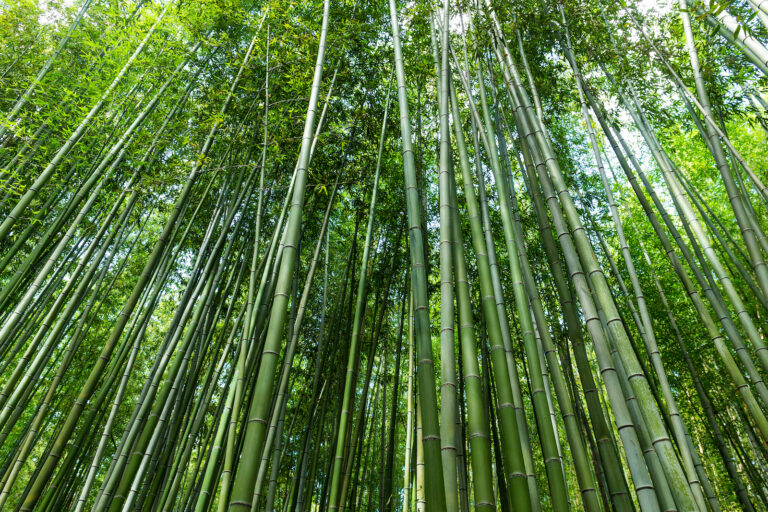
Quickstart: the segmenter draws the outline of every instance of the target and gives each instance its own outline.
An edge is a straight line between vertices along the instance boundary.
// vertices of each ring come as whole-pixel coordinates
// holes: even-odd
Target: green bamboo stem
[[[415,161],[412,146],[410,119],[397,11],[395,0],[389,0],[395,58],[395,71],[397,82],[400,112],[402,153],[405,181],[412,287],[414,310],[414,336],[418,361],[418,390],[422,413],[423,443],[424,461],[428,469],[425,473],[425,490],[427,512],[445,510],[445,499],[444,482],[440,450],[440,439],[437,412],[437,399],[435,390],[434,365],[429,330],[429,316],[424,249],[425,245],[422,224],[423,217],[418,191]]]

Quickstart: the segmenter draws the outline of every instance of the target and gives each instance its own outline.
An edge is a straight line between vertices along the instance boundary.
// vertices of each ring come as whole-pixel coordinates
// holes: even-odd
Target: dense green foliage
[[[592,0],[433,2],[307,1],[4,0],[0,5],[0,510],[447,511],[768,510],[768,265],[768,154],[768,8],[761,0],[604,3]]]

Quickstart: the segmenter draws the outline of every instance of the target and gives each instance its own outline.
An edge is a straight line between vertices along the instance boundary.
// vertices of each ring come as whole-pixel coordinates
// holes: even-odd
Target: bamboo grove
[[[693,511],[768,510],[768,155],[768,3],[758,0],[573,1],[445,0],[200,1],[8,0],[0,5],[0,511],[193,511],[390,512]]]

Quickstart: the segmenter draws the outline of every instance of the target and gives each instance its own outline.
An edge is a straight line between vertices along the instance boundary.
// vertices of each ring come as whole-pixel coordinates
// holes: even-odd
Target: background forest
[[[768,511],[768,237],[768,88],[768,2],[761,0],[598,1],[594,0],[293,1],[211,0],[1,0],[0,5],[0,511],[428,511]]]

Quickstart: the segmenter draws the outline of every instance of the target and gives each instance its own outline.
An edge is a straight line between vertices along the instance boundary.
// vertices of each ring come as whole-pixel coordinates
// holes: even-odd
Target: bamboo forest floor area
[[[768,1],[764,0],[124,0],[0,0],[0,511],[381,512],[703,512],[768,511]]]

